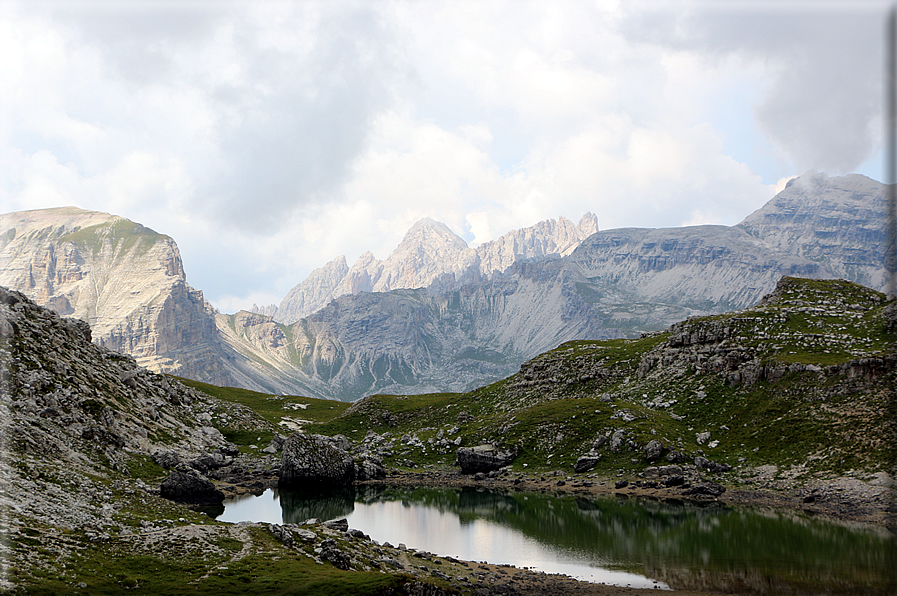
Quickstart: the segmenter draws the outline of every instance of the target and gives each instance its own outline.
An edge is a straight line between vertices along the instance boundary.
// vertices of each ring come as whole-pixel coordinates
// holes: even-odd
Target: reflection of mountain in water
[[[311,518],[318,518],[324,521],[346,516],[354,511],[355,491],[351,486],[326,490],[278,490],[284,523],[293,523],[300,524]]]
[[[808,518],[789,513],[732,509],[717,503],[700,504],[656,500],[563,498],[546,495],[466,489],[447,489],[392,487],[362,487],[358,497],[361,502],[398,501],[457,513],[463,523],[485,520],[515,529],[555,549],[586,556],[595,564],[623,568],[665,581],[675,589],[695,589],[769,593],[810,592],[854,593],[858,591],[885,592],[896,578],[887,553],[896,547],[894,536],[883,529],[876,532]]]

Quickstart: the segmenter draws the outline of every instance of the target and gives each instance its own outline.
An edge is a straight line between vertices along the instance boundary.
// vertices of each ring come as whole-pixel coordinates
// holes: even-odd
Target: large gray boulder
[[[224,499],[224,494],[214,486],[212,482],[198,471],[185,464],[179,464],[172,470],[170,475],[161,483],[160,492],[162,497],[176,502],[183,503],[207,505],[212,504],[221,504]]]
[[[457,451],[457,460],[461,468],[462,473],[467,474],[474,474],[480,472],[485,473],[490,472],[511,464],[516,455],[514,451],[502,451],[497,449],[492,445],[480,445],[472,448],[459,448]]]
[[[312,435],[295,433],[284,441],[278,487],[301,487],[316,484],[343,486],[351,484],[355,477],[355,464],[350,454],[334,446],[329,438],[321,435]]]
[[[381,459],[370,454],[366,454],[356,461],[355,466],[355,475],[356,479],[361,481],[368,480],[378,480],[386,478],[386,472]]]

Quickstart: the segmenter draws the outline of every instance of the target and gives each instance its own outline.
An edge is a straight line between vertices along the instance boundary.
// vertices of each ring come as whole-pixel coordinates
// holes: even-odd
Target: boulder
[[[664,447],[662,442],[658,440],[650,440],[645,447],[645,452],[646,458],[649,462],[653,462],[659,459],[663,453]]]
[[[677,450],[673,450],[667,454],[666,459],[672,464],[678,464],[685,463],[686,457],[682,452]]]
[[[726,491],[725,487],[712,482],[706,482],[694,486],[683,491],[681,494],[686,495],[700,497],[708,496],[709,497],[718,497]]]
[[[198,471],[185,464],[179,464],[162,483],[160,493],[162,497],[179,503],[200,504],[206,505],[211,504],[221,504],[224,499],[224,494],[214,486],[212,482]]]
[[[625,438],[625,430],[619,429],[614,432],[610,440],[610,448],[613,453],[618,453],[621,449],[624,443]]]
[[[351,455],[333,445],[328,437],[295,433],[284,441],[278,487],[300,487],[316,484],[343,486],[350,484],[354,480],[356,467]]]
[[[365,455],[355,462],[355,478],[362,481],[367,480],[376,480],[386,478],[386,472],[379,458],[369,455]]]
[[[600,456],[582,456],[577,459],[573,470],[577,473],[583,473],[592,470],[600,460]]]
[[[485,473],[490,472],[511,464],[516,456],[516,453],[512,451],[502,451],[497,449],[492,445],[481,445],[471,448],[459,448],[457,451],[457,460],[461,468],[462,473],[466,474]]]

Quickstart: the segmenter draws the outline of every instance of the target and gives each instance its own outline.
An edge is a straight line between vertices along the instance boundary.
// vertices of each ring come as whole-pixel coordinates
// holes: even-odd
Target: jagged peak
[[[468,248],[467,243],[461,237],[455,234],[445,223],[426,217],[415,222],[407,232],[399,246],[396,250],[399,250],[403,245],[414,244],[418,244],[424,241],[431,241],[435,238],[441,239],[443,243],[447,243],[458,246],[460,248]]]

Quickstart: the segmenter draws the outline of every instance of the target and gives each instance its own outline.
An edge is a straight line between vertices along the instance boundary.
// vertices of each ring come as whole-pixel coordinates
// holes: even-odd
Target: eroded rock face
[[[171,474],[161,484],[161,496],[173,501],[182,503],[210,505],[217,505],[222,503],[224,499],[224,494],[216,488],[210,480],[195,469],[185,464],[181,464],[172,470]]]
[[[457,451],[457,460],[461,468],[462,473],[467,474],[485,473],[490,472],[511,464],[516,456],[516,453],[512,451],[503,451],[498,449],[491,445],[482,445],[472,448],[459,448]]]
[[[279,486],[299,488],[310,485],[318,484],[342,486],[350,484],[355,478],[355,464],[350,454],[334,446],[328,437],[295,433],[286,439],[283,447]]]
[[[172,373],[221,385],[234,385],[238,379],[227,368],[212,309],[201,293],[187,284],[179,249],[173,239],[129,220],[110,214],[65,207],[0,215],[0,285],[20,291],[39,304],[62,315],[84,320],[92,327],[94,342],[109,349],[133,355],[139,364],[157,372]]]

